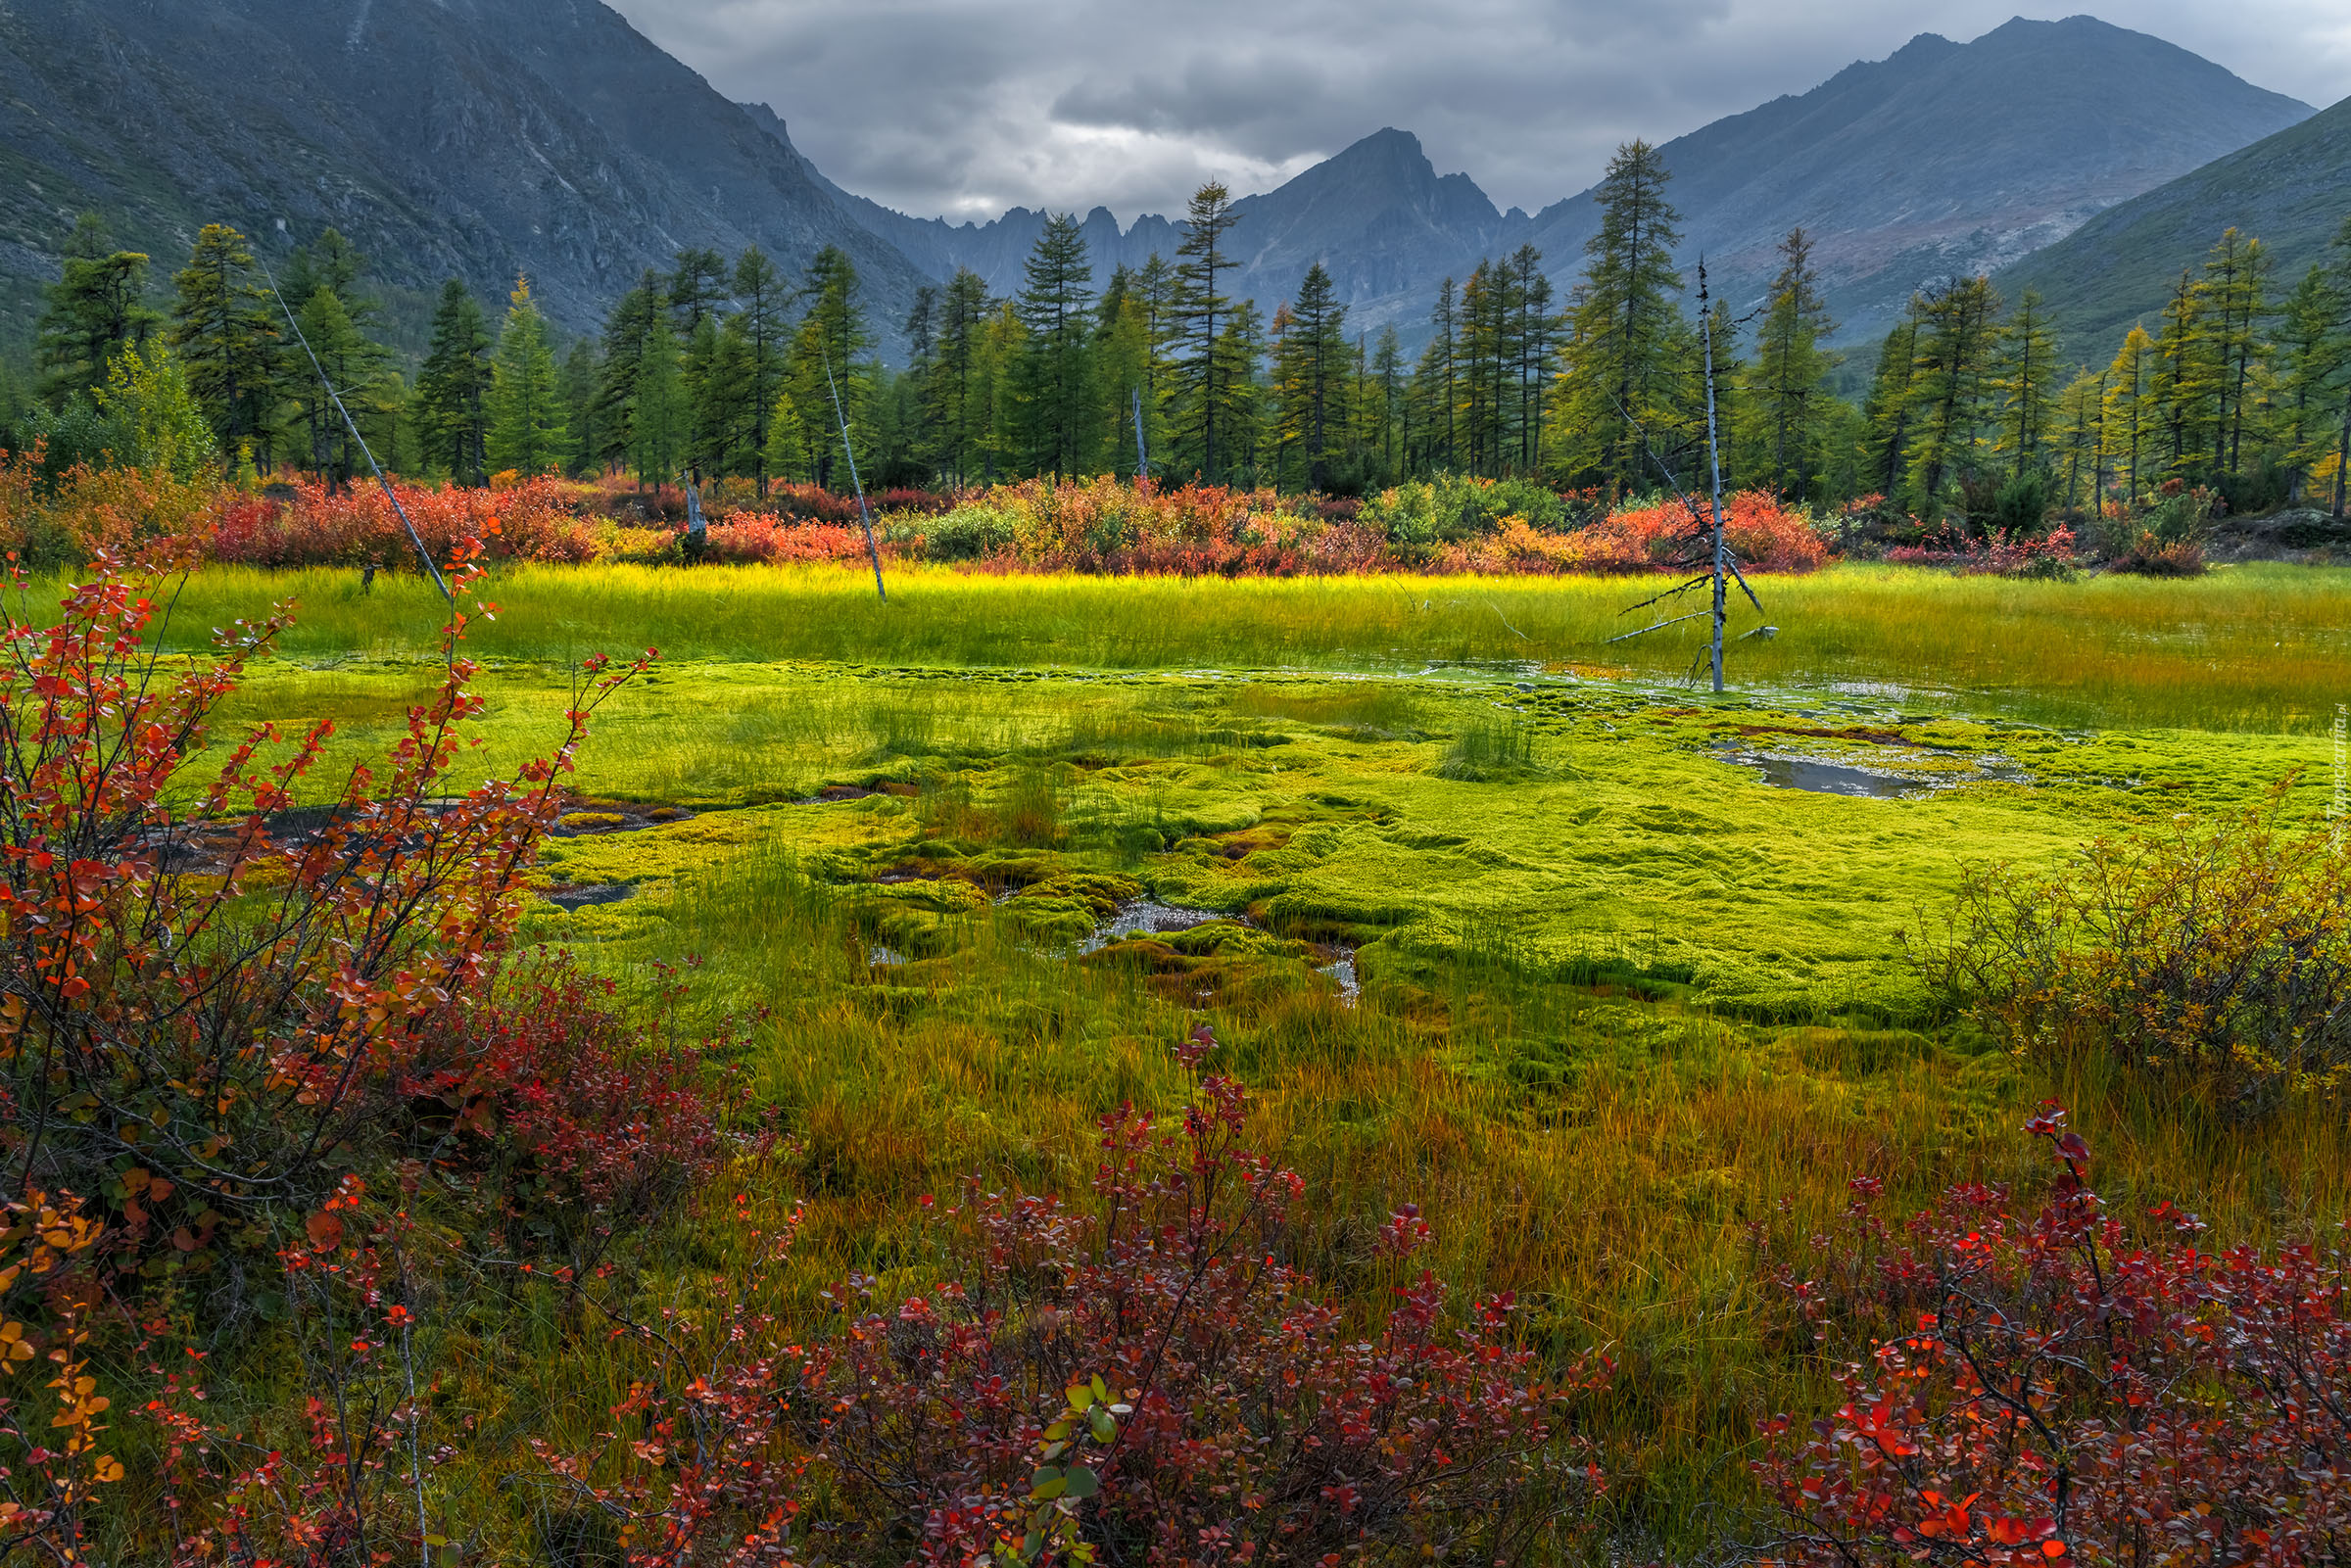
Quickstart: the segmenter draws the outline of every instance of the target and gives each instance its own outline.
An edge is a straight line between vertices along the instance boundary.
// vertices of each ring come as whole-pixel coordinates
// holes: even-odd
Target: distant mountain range
[[[588,331],[646,266],[667,267],[679,247],[765,247],[789,267],[837,243],[855,258],[888,354],[916,288],[967,265],[1008,294],[1047,214],[1019,208],[986,225],[909,217],[837,187],[799,152],[767,105],[733,105],[598,0],[41,0],[39,10],[0,0],[0,335],[23,339],[77,212],[97,209],[167,276],[203,221],[230,221],[278,251],[332,223],[356,240],[394,290],[421,296],[452,273],[495,299],[524,270],[558,322]],[[1849,66],[1821,84],[1662,144],[1691,263],[1703,251],[1719,293],[1742,306],[1762,294],[1787,228],[1810,229],[1843,342],[1871,338],[1926,280],[2008,264],[2066,237],[2106,211],[2239,151],[2286,142],[2313,112],[2162,41],[2080,16],[2059,23],[2013,21],[1966,45],[1924,34],[1885,61]],[[1500,211],[1466,174],[1438,174],[1413,134],[1384,128],[1271,191],[1236,203],[1234,292],[1271,309],[1320,260],[1364,331],[1392,324],[1416,345],[1441,279],[1532,242],[1565,294],[1599,215],[1589,191],[1531,214]],[[1164,214],[1122,225],[1099,207],[1084,219],[1099,276],[1176,247],[1178,228]]]
[[[2154,331],[2166,289],[2184,266],[2198,266],[2214,241],[2231,225],[2262,240],[2274,260],[2273,293],[2285,294],[2320,260],[2351,212],[2351,98],[2326,111],[2100,214],[2062,240],[2035,253],[1996,276],[2004,295],[2037,287],[2052,307],[2071,354],[2099,362],[2112,355],[2130,324],[2143,320]]]
[[[1659,151],[1675,176],[1667,196],[1683,214],[1685,272],[1703,255],[1720,294],[1741,306],[1761,296],[1776,270],[1775,247],[1794,225],[1808,229],[1843,342],[1880,335],[1921,284],[1940,276],[1990,270],[2063,237],[2098,212],[2311,116],[2309,105],[2250,85],[2203,58],[2148,36],[2079,16],[2056,23],[2014,20],[1967,45],[1922,34],[1884,62],[1851,65],[1809,93],[1782,98],[1664,143]],[[1565,297],[1600,216],[1590,189],[1530,215],[1499,210],[1465,174],[1438,175],[1414,135],[1390,127],[1367,137],[1276,189],[1239,201],[1230,245],[1240,262],[1232,290],[1268,306],[1291,295],[1308,264],[1322,260],[1362,328],[1395,323],[1416,342],[1441,280],[1532,242]],[[850,214],[936,276],[966,265],[1009,293],[1047,214],[1021,208],[986,225],[913,219],[829,186]],[[1100,270],[1174,251],[1176,229],[1164,216],[1143,216],[1122,234],[1109,212],[1095,208],[1084,226]],[[764,105],[748,111],[782,142],[786,130]]]

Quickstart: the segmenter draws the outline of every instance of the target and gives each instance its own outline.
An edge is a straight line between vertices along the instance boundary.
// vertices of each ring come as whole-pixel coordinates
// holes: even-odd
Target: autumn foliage
[[[1756,1471],[1785,1519],[1771,1555],[1789,1565],[2108,1563],[2146,1568],[2225,1563],[2289,1566],[2340,1562],[2351,1531],[2351,1258],[2341,1241],[2206,1250],[2200,1220],[2167,1203],[2131,1217],[2111,1212],[2088,1184],[2089,1148],[2049,1105],[2025,1129],[2049,1147],[2056,1172],[2044,1199],[2029,1208],[1999,1185],[1963,1185],[1896,1230],[1875,1212],[1881,1183],[1861,1177],[1840,1231],[1815,1239],[1809,1265],[1784,1264],[1778,1283],[1836,1368],[1843,1402],[1818,1421],[1779,1415],[1764,1426],[1772,1445]]]

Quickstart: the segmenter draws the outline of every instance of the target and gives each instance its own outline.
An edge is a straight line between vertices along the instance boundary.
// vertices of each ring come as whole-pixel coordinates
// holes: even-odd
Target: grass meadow
[[[1700,622],[1624,643],[1607,640],[1644,622],[1625,608],[1655,592],[1655,579],[1375,577],[1238,580],[980,575],[934,567],[893,569],[888,605],[876,605],[870,576],[831,566],[677,569],[630,566],[504,568],[491,587],[499,617],[475,630],[471,645],[484,658],[559,662],[595,650],[658,646],[669,659],[737,662],[815,660],[890,667],[1293,670],[1412,673],[1436,665],[1500,662],[1680,681],[1703,644]],[[1741,641],[1730,666],[1742,686],[1886,694],[1890,701],[1990,708],[2047,723],[2291,733],[2325,728],[2351,680],[2351,571],[2247,565],[2185,581],[2110,576],[2068,582],[1948,576],[1907,568],[1850,565],[1760,584],[1767,621],[1742,603],[1733,635],[1771,625],[1777,633]],[[276,598],[298,599],[303,618],[283,644],[289,657],[401,658],[430,653],[439,617],[431,587],[410,576],[380,578],[366,594],[350,571],[213,569],[192,583],[180,625],[196,630],[256,613]]]
[[[1608,646],[1642,589],[1624,580],[1128,581],[899,572],[883,606],[866,579],[838,570],[594,568],[508,571],[469,644],[486,662],[485,772],[542,743],[567,699],[567,665],[592,650],[659,646],[663,664],[607,708],[582,764],[583,806],[669,806],[691,815],[641,831],[593,820],[547,851],[548,890],[595,889],[609,902],[534,905],[527,932],[706,1022],[733,1020],[743,1067],[797,1141],[792,1178],[808,1199],[807,1290],[851,1270],[915,1285],[932,1262],[915,1201],[964,1180],[1080,1191],[1092,1166],[1092,1117],[1121,1102],[1175,1104],[1182,1081],[1167,1044],[1204,1015],[1266,1108],[1264,1126],[1316,1195],[1302,1259],[1368,1313],[1384,1295],[1372,1234],[1399,1203],[1422,1204],[1457,1286],[1518,1291],[1528,1330],[1562,1355],[1602,1347],[1621,1373],[1593,1421],[1622,1478],[1611,1504],[1655,1541],[1696,1544],[1712,1505],[1741,1498],[1756,1414],[1816,1405],[1828,1388],[1816,1364],[1773,1336],[1749,1226],[1823,1226],[1864,1173],[1917,1204],[1955,1179],[2030,1179],[2038,1164],[2016,1126],[2039,1099],[2062,1098],[2101,1152],[2101,1186],[2115,1203],[2173,1197],[2236,1240],[2298,1234],[2351,1211],[2351,1146],[2338,1108],[2303,1107],[2253,1129],[2100,1067],[2021,1059],[1937,1010],[1904,954],[1933,933],[1965,861],[2049,867],[2089,837],[2252,803],[2282,783],[2291,815],[2327,810],[2333,704],[2351,696],[2351,574],[2245,567],[2191,581],[2014,582],[1848,566],[1762,587],[1776,636],[1738,643],[1726,697],[1685,685],[1696,632]],[[236,720],[337,720],[337,754],[379,751],[433,678],[431,590],[409,580],[207,570],[176,606],[177,635],[298,598],[302,620],[235,701]],[[550,1328],[544,1357],[503,1361],[466,1395],[512,1431],[607,1374]],[[1894,799],[1776,787],[1772,765],[1847,768],[1917,786]],[[1106,916],[1146,897],[1206,922],[1092,945]]]

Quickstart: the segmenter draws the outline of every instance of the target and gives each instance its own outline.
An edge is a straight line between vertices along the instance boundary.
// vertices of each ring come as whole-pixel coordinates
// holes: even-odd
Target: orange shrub
[[[1561,569],[1594,572],[1653,571],[1669,567],[1685,550],[1696,526],[1688,509],[1678,501],[1616,512],[1603,521],[1565,536]],[[1744,491],[1724,499],[1724,519],[1727,541],[1745,568],[1772,572],[1813,571],[1827,559],[1827,546],[1801,511],[1790,509],[1768,492]]]
[[[735,564],[774,564],[797,562],[863,562],[867,554],[864,531],[855,523],[805,522],[749,512],[735,512],[709,525],[704,559]]]
[[[256,566],[366,565],[397,567],[410,562],[414,551],[381,488],[360,485],[334,492],[314,483],[296,486],[294,499],[284,502],[228,492],[217,508],[208,552],[215,561]],[[575,487],[556,479],[541,477],[491,490],[406,484],[395,486],[402,506],[436,561],[449,559],[459,541],[479,538],[494,558],[576,564],[594,559],[600,551],[597,526],[575,514],[570,503]]]

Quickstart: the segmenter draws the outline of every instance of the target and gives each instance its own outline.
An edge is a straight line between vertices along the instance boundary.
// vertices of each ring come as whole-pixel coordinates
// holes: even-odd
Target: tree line
[[[145,304],[147,257],[112,249],[94,218],[76,230],[38,338],[38,404],[23,423],[65,451],[88,446],[111,363],[124,347],[167,344],[224,457],[264,473],[285,465],[347,480],[358,456],[309,359],[314,355],[371,443],[403,469],[477,483],[500,471],[625,471],[649,484],[679,476],[840,485],[845,438],[870,479],[919,487],[1134,472],[1352,495],[1436,472],[1523,477],[1616,497],[1698,482],[1710,368],[1728,484],[1826,505],[1868,496],[1928,521],[2036,522],[2047,512],[2142,501],[2174,481],[2215,489],[2237,509],[2313,495],[2341,511],[2351,450],[2351,217],[2327,257],[2281,293],[2266,247],[2232,229],[2180,276],[2152,330],[2135,325],[2106,365],[2065,363],[2057,324],[2034,292],[2007,303],[1988,278],[1957,276],[1919,291],[1884,339],[1858,403],[1838,396],[1832,320],[1807,234],[1792,230],[1765,297],[1742,315],[1708,295],[1706,332],[1694,319],[1665,165],[1638,141],[1619,149],[1597,192],[1603,219],[1563,299],[1531,244],[1439,286],[1422,350],[1409,360],[1395,327],[1352,331],[1333,277],[1317,261],[1271,313],[1231,294],[1231,194],[1210,182],[1189,201],[1176,253],[1098,278],[1075,214],[1050,215],[1007,298],[967,268],[918,293],[902,328],[908,363],[886,369],[851,261],[830,247],[794,277],[754,247],[734,260],[693,248],[623,294],[601,329],[563,351],[520,281],[498,327],[462,282],[448,282],[412,379],[382,346],[361,260],[334,230],[294,254],[280,287],[301,331],[289,332],[242,236],[217,224],[201,232],[165,311]]]

